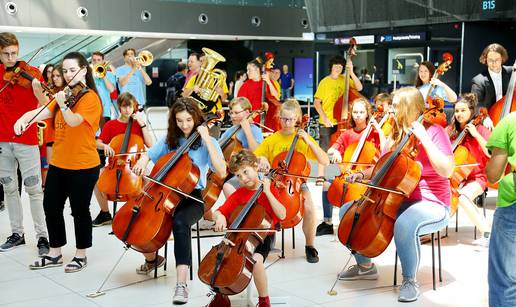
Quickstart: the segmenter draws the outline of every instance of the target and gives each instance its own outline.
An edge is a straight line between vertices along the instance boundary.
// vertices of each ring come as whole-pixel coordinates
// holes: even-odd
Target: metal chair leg
[[[439,273],[439,281],[442,282],[442,271],[441,254],[441,240],[440,231],[437,232],[438,236],[438,255]]]
[[[436,290],[435,273],[435,256],[434,245],[434,241],[435,237],[433,232],[431,235],[431,239],[432,243],[431,242],[432,258],[432,270],[433,286],[433,290]]]
[[[393,286],[397,286],[397,270],[398,256],[397,251],[396,249],[395,255],[394,272],[393,282]]]

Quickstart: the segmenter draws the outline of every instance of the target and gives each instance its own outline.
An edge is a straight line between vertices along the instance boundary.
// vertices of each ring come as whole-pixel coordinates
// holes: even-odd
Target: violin
[[[200,170],[192,161],[188,155],[188,150],[200,136],[196,129],[188,138],[184,144],[177,149],[162,156],[155,164],[149,176],[145,177],[149,180],[144,186],[140,194],[136,197],[129,199],[114,217],[112,226],[114,234],[123,242],[139,252],[146,253],[154,252],[163,246],[167,241],[172,230],[173,216],[175,209],[183,198],[191,193],[197,184],[200,174]],[[214,120],[212,115],[202,125],[206,125]]]
[[[345,182],[345,178],[352,173],[361,171],[367,168],[378,159],[379,151],[376,147],[375,144],[367,140],[372,130],[372,124],[374,117],[383,114],[377,111],[371,118],[360,138],[358,142],[350,144],[345,150],[343,157],[344,167],[341,167],[341,175],[335,177],[328,190],[327,198],[328,198],[329,203],[337,207],[341,207],[345,203],[349,201],[359,199],[366,189],[366,186],[358,184]],[[382,120],[390,114],[386,114]]]
[[[386,249],[393,237],[394,224],[402,201],[408,197],[418,185],[422,173],[421,165],[414,160],[418,153],[417,140],[410,129],[397,146],[391,151],[381,157],[372,171],[372,176],[367,189],[360,199],[354,201],[350,208],[346,211],[339,224],[338,235],[340,242],[353,252],[371,258],[379,255]],[[438,111],[430,109],[420,116],[417,121],[427,126],[431,125]]]
[[[230,226],[222,242],[215,246],[208,252],[199,265],[198,275],[200,280],[205,284],[210,286],[215,292],[227,295],[234,295],[239,293],[246,289],[252,277],[253,268],[255,261],[252,256],[256,248],[263,243],[271,229],[272,223],[272,219],[265,210],[263,205],[261,205],[259,196],[263,191],[263,183],[259,187],[250,197],[247,193],[235,198],[242,201],[242,205],[238,206],[233,212],[229,219]],[[250,230],[242,232],[231,232],[231,230],[240,230],[238,229]],[[266,176],[269,178],[273,177],[274,169]],[[239,196],[243,189],[239,189],[234,192]]]
[[[432,109],[433,108],[439,111],[438,115],[434,116],[433,123],[434,123],[443,127],[446,127],[447,123],[446,116],[444,112],[444,100],[439,97],[431,97],[430,94],[435,89],[435,85],[431,84],[424,100],[428,103],[428,108]],[[442,75],[451,68],[451,64],[453,61],[453,57],[451,53],[445,52],[443,55],[443,61],[438,67],[431,78],[437,78]]]
[[[205,215],[208,214],[209,215],[204,217],[212,217],[209,213],[212,207],[216,202],[219,196],[223,186],[225,178],[220,177],[215,173],[209,170],[207,175],[206,188],[202,192],[202,196],[205,204],[204,209]],[[243,148],[242,144],[238,141],[236,137],[236,133],[241,129],[240,125],[235,125],[237,126],[232,127],[233,131],[224,138],[219,140],[219,144],[222,150],[225,161],[229,161],[232,156],[242,150]],[[247,118],[247,119],[251,119],[257,115],[263,112],[262,110],[256,110],[251,112]]]
[[[286,205],[286,216],[281,224],[282,228],[287,229],[296,226],[302,219],[304,211],[303,203],[304,199],[301,192],[300,185],[306,181],[302,176],[306,177],[310,174],[311,168],[305,156],[295,149],[299,136],[296,132],[291,145],[288,151],[279,154],[272,160],[271,167],[274,169],[278,169],[278,173],[284,174],[275,174],[274,180],[279,191],[279,195],[278,199],[282,199],[282,203]],[[308,117],[305,113],[299,129],[303,129],[308,120]]]
[[[346,130],[350,128],[349,122],[349,118],[351,118],[349,107],[350,102],[352,102],[358,98],[364,98],[356,89],[350,88],[349,84],[350,76],[350,72],[348,68],[348,64],[352,59],[356,55],[357,43],[355,38],[351,38],[349,42],[350,46],[347,51],[346,65],[345,69],[344,80],[344,92],[342,96],[338,98],[334,106],[333,111],[333,116],[337,121],[337,129],[330,137],[330,144],[335,143],[341,133]]]
[[[276,98],[271,95],[267,95],[266,92],[267,83],[262,79],[262,101],[268,105],[268,109],[264,117],[262,116],[260,123],[265,126],[273,130],[273,132],[277,131],[281,128],[278,114],[281,103]],[[270,72],[274,64],[274,54],[271,52],[265,52],[265,63],[263,67],[265,73]]]
[[[139,152],[144,151],[144,141],[141,136],[134,134],[130,134],[134,121],[132,117],[130,117],[124,134],[115,136],[108,145],[115,150],[116,156],[109,157],[107,166],[105,167],[99,177],[97,184],[99,190],[106,194],[107,199],[111,201],[127,201],[130,197],[135,196],[140,193],[142,186],[142,178],[131,171],[133,167],[140,156]]]
[[[509,85],[505,96],[503,97],[490,107],[489,112],[489,116],[492,120],[495,127],[501,119],[505,116],[512,112],[516,111],[516,95],[514,95],[516,79],[516,71],[513,69],[509,83]],[[516,60],[514,64],[516,66]]]
[[[466,147],[461,144],[464,139],[469,132],[464,129],[457,137],[452,145],[453,152],[456,166],[452,175],[450,178],[450,183],[452,195],[450,213],[450,218],[457,211],[458,205],[458,199],[459,195],[458,190],[461,183],[468,178],[471,173],[477,166],[477,159],[470,153]],[[471,123],[476,126],[482,123],[488,112],[486,108],[481,108],[478,115],[471,119],[468,124]]]
[[[7,83],[14,85],[16,84],[25,88],[32,88],[32,80],[35,78],[39,80],[42,80],[42,75],[38,68],[31,66],[27,62],[23,61],[18,61],[15,66],[10,69],[6,69],[5,74],[4,72],[3,80]],[[44,90],[46,86],[42,84]]]

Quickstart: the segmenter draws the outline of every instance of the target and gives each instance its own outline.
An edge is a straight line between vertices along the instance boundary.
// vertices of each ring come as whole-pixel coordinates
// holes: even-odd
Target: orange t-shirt
[[[53,155],[50,164],[57,167],[70,170],[89,169],[100,165],[100,159],[96,147],[96,142],[95,138],[96,132],[99,128],[99,122],[102,111],[101,102],[98,96],[95,92],[90,90],[80,98],[80,99],[71,109],[72,113],[80,114],[84,120],[81,124],[75,127],[68,126],[65,121],[61,110],[58,110],[55,116],[54,126],[55,130],[55,138],[53,148]],[[48,107],[52,113],[58,105],[54,102]]]

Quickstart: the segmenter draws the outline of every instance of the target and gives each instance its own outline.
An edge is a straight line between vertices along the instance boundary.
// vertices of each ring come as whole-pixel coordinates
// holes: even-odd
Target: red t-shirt
[[[36,145],[38,144],[36,123],[34,123],[19,137],[14,135],[14,124],[19,118],[27,112],[36,109],[38,106],[38,100],[34,95],[32,87],[26,88],[16,84],[17,85],[8,85],[0,94],[0,142],[12,142],[29,145]],[[0,63],[0,88],[4,87],[6,82],[3,79],[5,71],[5,66]],[[40,76],[39,80],[43,82],[43,78]]]
[[[125,134],[128,123],[124,123],[116,119],[114,119],[107,122],[104,126],[99,137],[104,144],[109,144],[114,137],[121,134]],[[139,125],[137,121],[133,121],[131,129],[131,134],[136,134],[143,138],[142,128]]]
[[[222,206],[218,208],[218,211],[222,213],[225,217],[229,228],[229,219],[233,211],[240,205],[244,205],[252,196],[256,192],[255,190],[251,190],[245,187],[241,187],[238,189],[228,197]],[[259,197],[257,203],[254,205],[260,205],[264,206],[266,212],[272,219],[272,227],[274,228],[280,221],[274,212],[266,195],[262,192]],[[271,184],[271,191],[274,196],[278,199],[279,197],[277,188]]]
[[[243,84],[240,88],[237,97],[246,97],[250,102],[252,106],[252,110],[257,110],[261,109],[262,97],[262,84],[263,80],[255,81],[248,79]],[[272,97],[269,87],[267,85],[266,90],[266,98]],[[261,117],[256,117],[254,122],[259,122]]]
[[[477,140],[468,133],[464,138],[461,144],[475,157],[476,161],[479,165],[474,168],[466,180],[467,181],[473,180],[478,182],[484,189],[487,184],[487,177],[485,172],[485,168],[489,157],[485,155],[480,145]],[[477,125],[477,130],[483,138],[487,141],[492,133],[483,125]]]
[[[365,128],[359,132],[355,131],[355,129],[348,129],[342,133],[331,147],[337,150],[343,155],[345,151],[349,145],[354,143],[358,143],[362,135],[366,130]],[[371,130],[368,137],[367,136],[367,141],[371,141],[378,150],[380,146],[380,139],[379,135],[375,129],[371,127]]]

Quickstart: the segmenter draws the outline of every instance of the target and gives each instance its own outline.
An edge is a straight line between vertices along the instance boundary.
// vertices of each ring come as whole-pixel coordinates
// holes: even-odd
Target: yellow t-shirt
[[[222,108],[222,101],[220,97],[220,95],[217,100],[216,105],[208,112],[206,113],[214,113],[218,110]],[[194,87],[197,75],[196,75],[192,77],[185,86],[185,89],[190,89]],[[226,94],[230,91],[229,90],[226,83],[227,82],[223,82],[222,87],[224,93]],[[206,112],[205,110],[202,111]]]
[[[278,95],[280,98],[281,100],[281,87],[280,83],[276,80],[272,80],[276,90],[277,90],[278,94]]]
[[[95,167],[99,165],[100,161],[96,146],[95,134],[99,127],[100,117],[102,113],[102,107],[100,99],[96,93],[90,90],[80,98],[80,99],[71,109],[71,111],[82,116],[84,120],[81,124],[75,127],[69,126],[65,121],[61,110],[57,110],[54,123],[55,131],[55,138],[53,146],[53,155],[50,164],[63,169],[74,170],[87,169]],[[57,103],[53,102],[48,108],[52,113],[57,107]]]
[[[333,109],[338,98],[342,96],[344,92],[344,75],[340,75],[337,79],[334,79],[329,76],[327,76],[321,80],[314,96],[322,101],[322,108],[324,113],[326,114],[333,124],[337,124],[337,120],[333,117]],[[350,88],[355,88],[355,85],[352,79],[350,77],[349,84]],[[321,116],[320,121],[321,125],[324,123]]]
[[[289,150],[295,135],[296,134],[285,135],[279,131],[277,131],[265,139],[258,147],[254,152],[255,156],[263,156],[271,163],[277,155],[283,152],[287,152]],[[295,149],[306,157],[307,160],[318,160],[311,148],[305,143],[303,139],[299,138],[296,144]],[[315,143],[316,143],[314,139],[309,135],[310,140]]]

